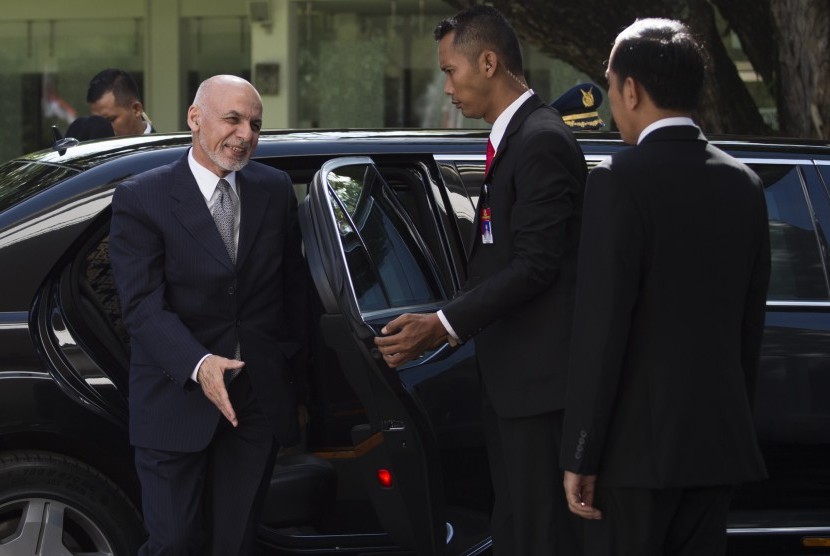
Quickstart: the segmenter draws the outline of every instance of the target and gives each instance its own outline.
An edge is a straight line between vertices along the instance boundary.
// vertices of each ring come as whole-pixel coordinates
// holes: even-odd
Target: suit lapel
[[[249,253],[256,238],[266,212],[269,196],[260,183],[249,179],[244,170],[237,173],[237,188],[239,192],[241,207],[239,242],[237,252],[237,268],[241,268],[242,264]]]
[[[493,173],[498,162],[503,159],[511,144],[510,142],[511,138],[521,127],[529,115],[544,104],[536,94],[534,94],[524,102],[519,108],[509,122],[492,163],[489,174],[484,178],[486,182],[488,176]]]
[[[510,139],[521,127],[528,116],[534,111],[544,104],[536,94],[532,94],[518,109],[509,122],[489,170],[485,175],[479,200],[475,208],[475,214],[472,232],[473,236],[469,244],[467,255],[468,262],[471,258],[479,243],[481,231],[480,226],[480,219],[481,203],[484,198],[483,184],[488,184],[488,187],[492,187],[492,183],[491,177],[494,172],[497,165],[504,157],[510,145]]]
[[[206,251],[224,265],[234,268],[214,220],[209,211],[207,205],[191,172],[185,155],[177,164],[174,169],[174,182],[169,193],[175,202],[172,212],[182,225]]]

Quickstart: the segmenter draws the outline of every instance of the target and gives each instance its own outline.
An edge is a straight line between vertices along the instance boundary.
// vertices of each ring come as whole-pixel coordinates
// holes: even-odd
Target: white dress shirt
[[[188,154],[188,163],[191,171],[196,181],[200,191],[205,200],[209,211],[211,211],[216,200],[214,195],[218,182],[221,178],[200,164],[194,157],[191,148]],[[223,178],[230,184],[231,192],[236,196],[235,201],[239,207],[239,196],[236,181],[236,172],[232,172]],[[212,354],[206,353],[199,361],[191,374],[191,380],[198,382],[197,377],[198,371],[203,361]],[[236,220],[234,227],[234,241],[238,247],[239,237],[239,225],[241,217]]]

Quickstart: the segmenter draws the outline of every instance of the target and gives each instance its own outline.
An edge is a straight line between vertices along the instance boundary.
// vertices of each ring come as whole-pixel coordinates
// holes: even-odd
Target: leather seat
[[[334,506],[337,490],[337,475],[335,469],[328,461],[310,454],[292,454],[277,458],[264,506],[261,520],[263,524],[274,528],[304,524],[313,525],[319,522],[324,511]]]

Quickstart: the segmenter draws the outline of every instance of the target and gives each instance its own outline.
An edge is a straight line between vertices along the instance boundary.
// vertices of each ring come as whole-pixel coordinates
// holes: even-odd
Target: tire
[[[94,469],[76,460],[52,453],[28,451],[22,452],[0,453],[0,555],[5,556],[69,556],[77,554],[93,554],[97,556],[133,556],[146,536],[139,513],[124,493],[109,479]]]

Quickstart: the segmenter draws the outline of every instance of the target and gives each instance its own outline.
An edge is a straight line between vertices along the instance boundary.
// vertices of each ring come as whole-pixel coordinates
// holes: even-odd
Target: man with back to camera
[[[571,511],[585,518],[586,554],[715,556],[726,551],[726,518],[734,484],[766,478],[766,472],[753,427],[751,399],[760,354],[770,262],[768,223],[763,185],[753,171],[708,143],[690,117],[697,106],[704,77],[705,57],[702,47],[681,22],[662,19],[640,19],[617,36],[608,65],[608,99],[623,140],[637,146],[617,153],[590,172],[586,190],[561,462],[565,470],[564,486]]]
[[[118,186],[113,197],[110,252],[125,324],[131,338],[130,387],[130,439],[135,448],[135,462],[142,489],[142,508],[149,537],[140,555],[207,554],[222,556],[252,553],[256,527],[278,445],[289,445],[297,439],[297,388],[299,380],[287,362],[303,343],[306,271],[301,253],[296,201],[290,178],[285,173],[248,159],[255,151],[262,122],[262,102],[252,84],[235,76],[219,75],[202,82],[186,117],[194,139],[187,155],[172,163],[128,179]]]
[[[144,110],[137,85],[132,77],[126,72],[122,70],[109,68],[99,72],[90,82],[87,94],[87,101],[91,114],[103,117],[110,121],[116,136],[128,136],[152,133],[155,131]]]
[[[501,14],[491,7],[478,5],[441,22],[436,29],[440,66],[446,77],[444,90],[466,117],[482,118],[492,125],[487,169],[477,209],[467,283],[462,294],[436,314],[405,314],[389,323],[375,340],[388,366],[397,367],[446,341],[466,341],[475,334],[477,361],[483,383],[483,415],[495,500],[491,523],[495,554],[512,556],[578,554],[561,484],[558,461],[582,193],[587,171],[582,151],[557,112],[541,100],[525,83],[521,52],[515,32]]]

